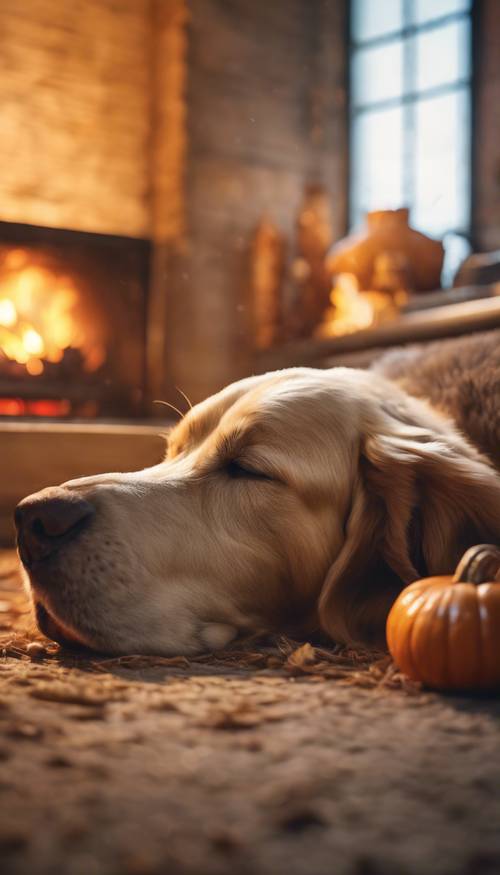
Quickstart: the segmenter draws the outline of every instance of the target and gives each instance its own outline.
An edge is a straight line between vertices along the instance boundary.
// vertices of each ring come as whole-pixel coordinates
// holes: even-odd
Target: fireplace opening
[[[4,225],[0,232],[0,417],[80,418],[138,416],[143,412],[145,392],[145,312],[147,293],[148,246],[145,242],[90,234],[20,226]]]

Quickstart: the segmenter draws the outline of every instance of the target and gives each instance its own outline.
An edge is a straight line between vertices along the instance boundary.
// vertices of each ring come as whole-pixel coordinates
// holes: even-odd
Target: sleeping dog
[[[112,653],[190,654],[223,647],[242,632],[289,629],[300,635],[320,630],[336,642],[381,646],[388,609],[401,587],[420,576],[451,571],[466,547],[476,542],[500,541],[500,332],[393,354],[373,370],[294,368],[241,380],[192,408],[170,434],[165,462],[137,473],[113,473],[74,480],[25,498],[16,511],[19,553],[28,577],[39,628],[50,637]]]

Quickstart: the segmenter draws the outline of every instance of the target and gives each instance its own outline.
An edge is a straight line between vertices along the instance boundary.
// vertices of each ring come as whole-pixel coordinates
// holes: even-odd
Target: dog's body
[[[375,371],[397,382],[400,387],[413,396],[426,399],[434,408],[453,420],[456,427],[500,470],[500,330],[452,340],[440,341],[420,346],[398,349],[383,356],[374,367]]]
[[[241,380],[192,409],[170,434],[167,461],[143,472],[82,478],[24,500],[18,511],[20,552],[30,578],[41,627],[54,637],[75,639],[97,649],[113,652],[190,653],[223,646],[242,631],[288,628],[301,632],[320,628],[338,642],[383,643],[384,622],[390,604],[403,585],[421,575],[450,571],[463,550],[472,543],[500,540],[500,476],[497,469],[500,428],[500,335],[496,333],[469,341],[448,341],[434,350],[406,353],[399,362],[389,359],[370,372],[341,368],[326,371],[298,368]],[[453,394],[453,405],[436,391],[438,384],[465,388]],[[429,391],[425,388],[434,355],[441,359]],[[475,447],[441,411],[452,412],[455,422],[477,443]],[[443,355],[446,347],[453,373],[451,381]],[[413,395],[431,396],[434,409]],[[485,380],[485,353],[492,379]],[[478,426],[485,405],[484,435]]]

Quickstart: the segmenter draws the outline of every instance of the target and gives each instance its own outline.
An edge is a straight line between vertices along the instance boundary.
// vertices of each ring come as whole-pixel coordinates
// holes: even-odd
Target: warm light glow
[[[347,273],[338,275],[330,296],[332,306],[326,311],[325,317],[317,332],[318,336],[323,337],[339,336],[355,332],[395,317],[399,311],[398,302],[405,297],[404,293],[393,295],[377,291],[360,291],[357,278],[352,274]]]
[[[41,355],[44,351],[44,345],[41,335],[35,330],[31,328],[25,330],[23,334],[22,340],[25,350],[31,355]]]
[[[44,367],[43,362],[39,359],[34,358],[29,360],[26,364],[26,369],[29,374],[33,376],[37,376],[43,373]]]
[[[5,299],[0,300],[0,325],[6,327],[11,327],[17,322],[17,312],[15,306],[11,300],[5,298]]]
[[[28,255],[26,251],[22,249],[12,249],[6,254],[5,261],[5,265],[8,270],[19,270],[27,264],[28,260]]]
[[[6,398],[0,397],[0,416],[27,416],[54,417],[58,416],[63,417],[67,416],[70,412],[70,403],[64,399],[50,399],[36,400],[21,398]]]
[[[71,348],[80,350],[83,366],[90,371],[97,369],[104,361],[105,354],[102,344],[89,342],[79,307],[80,300],[78,289],[67,275],[59,275],[30,261],[29,251],[19,248],[7,252],[0,267],[0,362],[6,359],[23,366],[29,375],[35,377],[41,375],[46,369],[47,363],[56,364],[61,362],[67,349]]]

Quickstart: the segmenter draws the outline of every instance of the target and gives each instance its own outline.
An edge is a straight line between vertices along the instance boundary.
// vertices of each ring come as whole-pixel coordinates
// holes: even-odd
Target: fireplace
[[[45,417],[91,419],[98,417],[137,417],[145,412],[145,355],[149,246],[147,242],[112,236],[0,223],[0,417]]]

